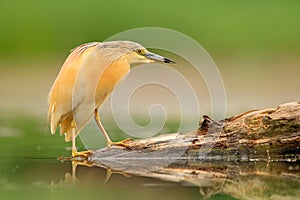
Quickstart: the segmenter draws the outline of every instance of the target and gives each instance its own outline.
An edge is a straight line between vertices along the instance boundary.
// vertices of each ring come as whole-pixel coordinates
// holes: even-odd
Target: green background
[[[284,102],[299,101],[300,69],[299,55],[300,51],[300,1],[293,0],[251,1],[230,0],[226,1],[209,0],[205,1],[163,1],[159,0],[133,1],[112,0],[108,1],[94,0],[53,0],[49,1],[41,0],[0,0],[0,137],[1,155],[0,184],[1,200],[4,195],[8,199],[18,199],[22,198],[35,199],[42,197],[61,199],[71,196],[79,199],[91,195],[98,198],[104,193],[105,199],[114,198],[118,190],[125,199],[158,198],[160,193],[163,198],[178,199],[200,199],[198,189],[189,187],[169,187],[167,192],[178,191],[169,196],[164,194],[164,189],[143,188],[144,179],[129,179],[116,175],[114,180],[108,188],[97,182],[96,186],[101,187],[100,192],[83,189],[83,195],[74,195],[73,189],[62,190],[56,194],[50,193],[50,181],[63,179],[65,171],[70,171],[69,163],[58,163],[55,159],[58,155],[70,155],[69,143],[65,143],[62,137],[50,135],[46,119],[47,95],[59,69],[70,50],[80,44],[93,41],[102,41],[115,34],[129,29],[148,26],[169,28],[184,33],[199,42],[210,54],[218,66],[226,88],[228,116],[250,109],[276,106]],[[89,177],[102,181],[105,170],[85,170]],[[114,129],[104,117],[103,122],[108,131]],[[233,199],[224,195],[214,197],[211,199]],[[78,140],[78,147],[83,148]]]
[[[278,0],[270,1],[240,1],[236,0],[222,1],[213,0],[209,1],[161,1],[157,0],[145,1],[123,1],[119,0],[105,1],[94,0],[80,1],[57,0],[45,1],[27,0],[29,1],[2,0],[0,4],[1,19],[1,36],[0,40],[2,56],[29,56],[34,57],[38,55],[47,56],[63,53],[68,49],[85,42],[92,41],[101,41],[114,34],[133,28],[147,26],[163,27],[173,29],[185,33],[199,42],[212,54],[230,54],[242,52],[250,52],[256,54],[263,52],[267,52],[280,54],[286,52],[299,51],[300,41],[299,35],[300,31],[299,13],[300,3],[294,0],[282,1]]]

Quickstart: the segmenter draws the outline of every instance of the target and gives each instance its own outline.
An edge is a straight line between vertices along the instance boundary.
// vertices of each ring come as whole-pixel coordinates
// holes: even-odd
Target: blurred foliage
[[[0,5],[0,53],[1,57],[12,56],[26,57],[59,54],[82,43],[92,41],[101,41],[114,34],[133,28],[148,26],[163,27],[177,30],[194,38],[210,52],[223,54],[238,52],[242,50],[250,52],[269,51],[281,53],[283,51],[300,51],[300,1],[292,0],[283,1],[277,0],[258,1],[260,0],[246,1],[231,0],[227,1],[210,0],[200,1],[161,1],[157,0],[145,1],[133,0],[129,1],[113,0],[109,1],[89,0],[57,0],[47,1],[29,0],[25,1],[17,0],[1,0]]]
[[[188,35],[196,40],[207,49],[210,54],[233,54],[241,52],[257,54],[269,52],[274,55],[284,53],[294,53],[300,51],[300,1],[294,0],[239,1],[235,0],[220,1],[222,0],[165,1],[153,0],[149,1],[127,0],[112,0],[108,1],[98,0],[0,0],[0,67],[10,68],[14,66],[24,67],[33,66],[40,66],[40,62],[26,61],[33,58],[46,57],[67,56],[69,50],[82,43],[93,41],[102,41],[115,34],[129,29],[149,26],[170,28]],[[46,123],[41,125],[41,120],[37,121],[26,118],[9,118],[2,112],[0,120],[1,135],[0,146],[7,151],[0,152],[1,161],[0,174],[0,197],[10,195],[11,199],[20,199],[28,196],[32,199],[38,199],[42,196],[49,199],[56,197],[49,194],[49,187],[44,190],[36,190],[36,186],[32,182],[46,176],[63,177],[66,165],[57,165],[55,158],[59,155],[70,155],[69,143],[65,143],[62,137],[58,135],[50,136]],[[27,68],[18,73],[12,71],[11,82],[2,84],[5,91],[0,98],[12,99],[12,106],[15,102],[12,98],[16,98],[21,105],[30,95],[42,102],[34,92],[41,90],[44,95],[44,87],[31,87],[37,83],[39,70],[28,79],[30,73],[22,74]],[[65,194],[65,190],[61,190],[61,199],[69,195],[78,195],[71,190]],[[163,192],[151,191],[151,194],[163,194],[167,195],[171,193],[165,191],[167,187],[163,187]],[[140,194],[130,198],[124,194],[124,199],[141,199],[144,191]],[[198,191],[194,188],[192,193],[184,197],[198,197]],[[40,168],[39,162],[46,163],[46,167],[40,170],[40,174],[35,174]],[[120,192],[108,191],[103,197],[111,195],[119,195]],[[25,64],[11,64],[22,59],[26,60]],[[84,149],[78,139],[77,144],[80,150]],[[32,186],[32,190],[27,190],[26,185]],[[43,63],[43,66],[51,66],[52,64]],[[124,190],[125,192],[132,193],[133,190]],[[211,199],[224,199],[218,196]],[[77,199],[87,197],[79,195]],[[32,198],[33,191],[37,196]],[[94,197],[100,197],[98,192]],[[54,168],[57,172],[49,171]],[[50,164],[46,159],[51,159]],[[20,72],[21,76],[15,76]],[[29,109],[33,111],[37,107]],[[47,188],[50,182],[46,182]],[[7,76],[4,71],[3,77]],[[178,194],[174,192],[173,197]],[[129,185],[126,178],[126,185]],[[19,184],[20,180],[24,181]]]

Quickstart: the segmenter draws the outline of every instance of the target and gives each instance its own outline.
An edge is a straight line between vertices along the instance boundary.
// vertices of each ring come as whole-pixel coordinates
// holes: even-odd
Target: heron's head
[[[130,64],[142,64],[156,62],[175,64],[175,62],[169,59],[159,55],[153,53],[148,51],[146,48],[139,44],[134,42],[128,41],[111,41],[107,42],[103,42],[99,47],[100,48],[108,55],[112,58],[115,59],[125,56],[128,60]]]

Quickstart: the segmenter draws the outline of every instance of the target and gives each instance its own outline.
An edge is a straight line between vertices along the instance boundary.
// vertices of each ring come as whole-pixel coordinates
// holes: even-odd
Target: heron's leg
[[[74,184],[76,181],[77,180],[76,175],[77,162],[76,161],[72,161],[72,183]]]
[[[107,142],[107,146],[110,147],[112,145],[117,145],[127,147],[129,146],[126,144],[125,143],[132,140],[131,138],[128,138],[122,141],[118,142],[112,142],[109,136],[105,130],[100,120],[99,114],[98,113],[98,109],[95,109],[95,120],[98,126],[106,139]]]
[[[98,109],[95,109],[95,116],[94,114],[95,120],[99,128],[103,134],[107,142],[108,147],[109,146],[113,143],[105,130],[100,120],[99,114],[98,113]]]
[[[76,144],[76,124],[74,120],[71,122],[72,132],[72,158],[79,157],[87,157],[92,154],[92,153],[94,151],[90,150],[79,152],[77,151]]]
[[[76,146],[76,140],[75,142],[76,138],[76,124],[74,120],[73,119],[71,123],[72,133],[72,157],[76,156],[77,151]]]

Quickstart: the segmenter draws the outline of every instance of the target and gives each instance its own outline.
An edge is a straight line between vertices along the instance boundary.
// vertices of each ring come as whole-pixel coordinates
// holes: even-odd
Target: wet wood
[[[94,151],[86,160],[77,163],[86,166],[95,166],[107,169],[111,172],[122,174],[156,178],[171,182],[182,183],[199,187],[199,191],[202,197],[206,198],[219,193],[228,194],[239,199],[296,199],[300,194],[300,102],[294,102],[281,105],[275,108],[249,111],[223,120],[214,120],[205,115],[201,121],[198,130],[187,133],[173,133],[150,138],[126,142],[129,147],[115,146]]]
[[[110,148],[105,148],[95,151],[89,159],[94,160],[106,158],[139,159],[146,157],[170,159],[184,158],[218,160],[228,159],[237,160],[270,160],[281,159],[282,155],[288,155],[299,156],[300,148],[300,102],[293,102],[291,103],[283,104],[275,108],[248,111],[229,118],[217,121],[212,119],[205,115],[199,125],[199,129],[188,133],[172,133],[150,138],[136,140],[127,142],[128,148],[120,146],[114,146]]]

